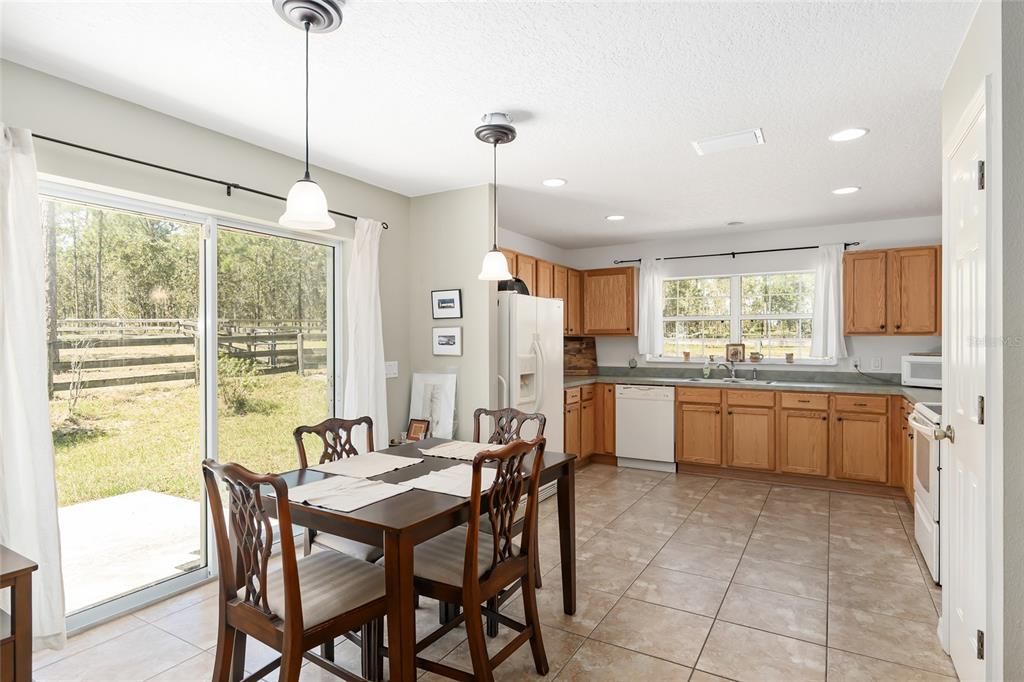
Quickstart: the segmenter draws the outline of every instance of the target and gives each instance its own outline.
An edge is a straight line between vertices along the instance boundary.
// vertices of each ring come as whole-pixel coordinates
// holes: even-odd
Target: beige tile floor
[[[544,588],[538,592],[544,638],[551,669],[548,679],[569,680],[793,681],[798,680],[948,680],[956,676],[935,635],[940,593],[927,577],[919,554],[909,535],[914,527],[911,507],[903,501],[707,477],[653,473],[592,464],[577,475],[578,612],[572,617],[562,614],[554,500],[542,504],[540,531]],[[215,586],[210,584],[73,637],[65,650],[36,655],[35,680],[153,680],[187,682],[210,679],[216,633]],[[459,627],[427,650],[430,657],[469,670],[464,631]],[[498,668],[498,680],[536,679],[528,647],[524,647]],[[265,646],[250,643],[246,667],[253,671],[274,656]],[[436,608],[425,600],[417,618],[421,634],[436,624]],[[340,660],[351,667],[358,661],[356,648],[346,643],[338,647]],[[334,679],[315,666],[304,666],[303,682]],[[505,628],[489,644],[493,655],[512,635]],[[522,614],[518,597],[504,607],[512,614]]]

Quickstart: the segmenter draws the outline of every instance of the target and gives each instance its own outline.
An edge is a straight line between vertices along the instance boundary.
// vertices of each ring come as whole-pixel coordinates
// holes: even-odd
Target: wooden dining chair
[[[329,418],[314,426],[298,426],[293,432],[298,451],[300,468],[308,468],[308,460],[303,436],[307,434],[317,435],[323,445],[317,463],[321,464],[359,455],[360,451],[356,446],[353,439],[355,427],[366,426],[366,452],[374,451],[373,428],[373,421],[368,415],[354,419]],[[326,533],[320,533],[307,529],[305,533],[305,554],[309,555],[314,545],[338,551],[368,562],[377,562],[383,555],[383,548]]]
[[[304,657],[345,680],[383,680],[383,620],[386,610],[384,569],[338,552],[322,551],[297,559],[291,521],[287,486],[280,476],[256,474],[239,465],[204,460],[202,468],[213,521],[219,569],[219,625],[213,682],[237,681],[243,678],[247,636],[251,636],[282,654],[245,680],[259,680],[278,667],[281,682],[298,681]],[[362,631],[362,678],[309,650],[356,630]],[[280,550],[280,567],[272,570],[269,565],[275,538],[267,505],[276,505]],[[228,506],[222,504],[221,483],[226,487]]]
[[[487,439],[487,443],[504,445],[518,439],[543,438],[547,419],[545,415],[540,413],[527,413],[514,408],[503,408],[492,410],[484,408],[477,408],[474,413],[474,441],[482,444],[481,435],[482,421],[488,417],[491,421],[491,432]],[[534,559],[537,563],[537,588],[543,587],[539,564],[539,550],[535,545],[534,552]],[[488,621],[488,634],[494,637],[497,633],[497,622],[491,617]],[[520,508],[520,515],[516,522],[515,535],[521,534],[523,525],[522,515],[525,505]],[[525,438],[522,434],[524,427],[534,426],[534,433],[528,432]],[[535,535],[534,540],[536,546],[538,539]]]
[[[478,454],[473,463],[469,526],[456,528],[417,545],[414,550],[414,585],[417,593],[460,607],[463,611],[417,643],[415,649],[418,654],[456,626],[465,622],[474,674],[417,656],[417,667],[457,680],[468,682],[475,680],[492,681],[494,669],[528,640],[530,644],[537,674],[547,675],[549,667],[543,643],[535,592],[536,569],[532,554],[537,523],[539,477],[542,466],[545,439],[540,438],[530,441],[516,440],[500,448]],[[487,651],[483,617],[485,613],[516,631],[517,635],[492,658]],[[499,595],[509,593],[507,588],[518,583],[523,595],[524,623],[517,622],[491,606]],[[514,525],[519,507],[524,504],[526,509],[522,545],[514,545]],[[496,476],[489,490],[482,490],[481,472],[490,462],[496,465]],[[525,461],[530,453],[535,454],[531,462]]]

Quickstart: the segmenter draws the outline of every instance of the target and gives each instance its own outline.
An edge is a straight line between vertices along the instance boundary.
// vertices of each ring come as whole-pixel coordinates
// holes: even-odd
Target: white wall
[[[45,135],[245,185],[282,195],[302,174],[302,162],[131,103],[7,61],[0,61],[0,120],[9,125],[28,128]],[[381,289],[386,357],[399,362],[400,377],[388,381],[389,420],[396,435],[407,419],[410,381],[407,333],[409,198],[320,168],[311,172],[323,188],[333,209],[387,221],[390,227],[381,241]],[[39,172],[163,201],[167,200],[203,210],[275,224],[282,210],[282,202],[236,191],[229,198],[222,187],[40,141],[36,143]],[[340,218],[334,234],[342,239],[351,239],[353,222]]]
[[[935,244],[941,242],[941,216],[925,217],[798,229],[746,232],[731,232],[717,236],[684,237],[568,251],[569,265],[583,269],[613,266],[614,259],[683,255],[860,241],[859,249]],[[667,274],[673,276],[717,275],[808,269],[813,268],[814,251],[793,251],[780,253],[670,261],[663,262]],[[859,357],[866,372],[873,358],[881,359],[881,372],[899,372],[899,358],[909,352],[939,350],[940,337],[848,337],[847,345],[850,357]],[[632,357],[642,366],[647,364],[639,354],[636,337],[597,337],[598,363],[602,366],[626,366]],[[814,366],[815,371],[849,371],[853,369],[847,360],[833,366]],[[772,371],[773,365],[764,365],[765,371]]]
[[[457,437],[469,441],[473,433],[472,416],[475,408],[489,406],[492,357],[493,300],[496,289],[494,284],[477,280],[484,254],[490,249],[492,241],[490,229],[491,185],[474,187],[412,198],[410,208],[409,272],[407,333],[412,371],[454,372],[458,374],[456,407]],[[430,293],[433,289],[462,289],[463,318],[456,320],[432,320]],[[461,326],[463,330],[463,353],[461,357],[433,355],[431,329],[435,327]]]
[[[1024,515],[1024,460],[1020,456],[1020,443],[1024,441],[1024,422],[1019,418],[1024,396],[1024,303],[1020,297],[1024,287],[1024,239],[1020,227],[1024,220],[1024,190],[1019,179],[1024,176],[1024,56],[1024,6],[1019,2],[982,1],[944,86],[942,100],[943,157],[949,153],[956,141],[951,136],[967,105],[988,77],[988,157],[986,161],[988,217],[990,223],[988,267],[987,335],[991,342],[987,346],[986,446],[990,489],[989,510],[990,538],[988,619],[986,645],[991,679],[1011,679],[1024,669],[1024,526],[1020,523]]]
[[[506,248],[548,261],[562,265],[568,264],[569,256],[569,251],[546,242],[499,227],[498,234],[498,245],[502,248]]]

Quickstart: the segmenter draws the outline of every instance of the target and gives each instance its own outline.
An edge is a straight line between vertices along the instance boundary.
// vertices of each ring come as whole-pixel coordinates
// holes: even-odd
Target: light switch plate
[[[397,378],[399,375],[399,363],[396,361],[385,361],[385,377],[389,379],[392,378]]]
[[[878,371],[882,370],[882,357],[872,357],[871,362],[870,369],[873,371]]]

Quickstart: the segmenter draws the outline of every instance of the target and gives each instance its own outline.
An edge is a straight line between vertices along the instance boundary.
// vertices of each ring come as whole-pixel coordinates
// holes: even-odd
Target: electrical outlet
[[[860,357],[852,356],[848,358],[850,363],[853,368],[858,369],[860,368]]]
[[[873,371],[878,371],[882,370],[882,357],[872,357],[870,363],[870,369]]]

